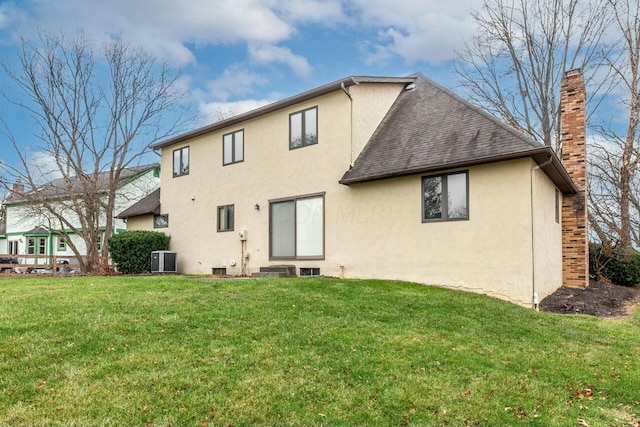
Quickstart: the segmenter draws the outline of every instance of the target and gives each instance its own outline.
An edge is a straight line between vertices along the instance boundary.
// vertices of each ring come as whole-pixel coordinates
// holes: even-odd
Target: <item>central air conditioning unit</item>
[[[177,253],[170,251],[152,251],[151,254],[151,273],[177,273]]]

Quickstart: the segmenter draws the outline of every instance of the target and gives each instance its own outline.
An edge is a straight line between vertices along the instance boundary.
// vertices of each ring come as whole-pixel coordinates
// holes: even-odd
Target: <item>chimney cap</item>
[[[570,77],[575,76],[582,75],[582,71],[581,68],[577,68],[566,71],[565,70],[564,77]]]

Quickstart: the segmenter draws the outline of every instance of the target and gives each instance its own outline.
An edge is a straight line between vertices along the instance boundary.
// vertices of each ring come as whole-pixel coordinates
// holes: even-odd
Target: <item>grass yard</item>
[[[203,281],[187,277],[155,277],[0,278],[0,425],[492,425],[638,425],[640,421],[640,309],[626,320],[616,320],[540,313],[482,296],[400,282],[311,279]]]

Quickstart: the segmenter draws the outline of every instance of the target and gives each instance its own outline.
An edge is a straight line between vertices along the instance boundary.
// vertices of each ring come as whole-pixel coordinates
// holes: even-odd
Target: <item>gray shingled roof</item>
[[[350,170],[346,172],[340,182],[346,185],[406,175],[429,172],[525,157],[532,157],[563,192],[571,193],[576,191],[575,185],[551,148],[545,146],[505,124],[422,75],[418,73],[413,90],[410,85],[398,97],[370,139]]]
[[[28,236],[29,235],[45,235],[49,234],[50,231],[42,226],[39,226],[25,232],[24,234]]]
[[[150,214],[160,214],[160,189],[157,189],[116,216],[120,219],[125,219],[131,217]]]
[[[38,197],[43,197],[47,199],[53,199],[61,197],[66,197],[80,192],[82,188],[79,178],[75,177],[69,186],[63,178],[53,180],[45,184],[37,189]],[[121,171],[119,186],[125,183],[130,179],[159,166],[158,164],[147,165],[125,168]],[[109,171],[99,173],[96,187],[98,192],[102,192],[107,191],[109,183]],[[18,203],[30,200],[30,192],[23,195],[10,193],[4,202],[9,203]],[[70,192],[69,188],[73,189]]]

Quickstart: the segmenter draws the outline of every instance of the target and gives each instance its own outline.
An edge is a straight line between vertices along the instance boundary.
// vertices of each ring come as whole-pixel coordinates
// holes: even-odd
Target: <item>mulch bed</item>
[[[628,315],[631,309],[640,302],[640,287],[628,287],[592,281],[587,289],[562,287],[552,294],[542,300],[540,304],[540,310],[563,314],[583,314],[604,317],[619,317]]]

